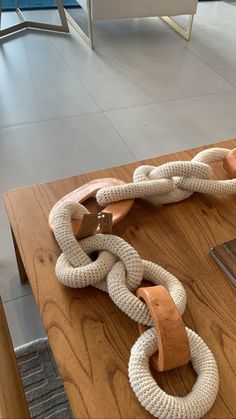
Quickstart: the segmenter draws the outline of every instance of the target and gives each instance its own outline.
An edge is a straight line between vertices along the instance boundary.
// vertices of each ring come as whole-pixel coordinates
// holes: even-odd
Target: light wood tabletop
[[[61,197],[92,179],[107,177],[115,177],[125,181],[131,181],[134,169],[141,164],[159,165],[167,161],[182,160],[190,160],[203,147],[135,163],[38,185],[31,186],[9,191],[5,195],[4,200],[14,238],[16,254],[22,281],[28,278],[57,364],[60,371],[73,413],[75,418],[133,418],[150,418],[151,416],[138,402],[129,384],[127,369],[131,348],[138,336],[137,324],[129,318],[116,307],[105,293],[90,287],[83,289],[70,289],[59,283],[55,276],[55,263],[60,252],[53,235],[48,226],[48,216],[52,207]],[[211,247],[236,237],[236,195],[215,196],[196,194],[183,202],[156,207],[146,202],[137,199],[127,216],[114,227],[114,233],[122,237],[138,251],[142,258],[150,260],[162,266],[179,278],[187,291],[187,307],[183,317],[186,325],[194,330],[203,338],[214,354],[218,364],[220,377],[220,390],[214,406],[205,418],[224,419],[236,418],[236,290],[207,253]],[[155,374],[155,378],[164,390],[174,395],[183,395],[190,391],[196,377],[191,364],[169,372]],[[223,179],[229,178],[220,163],[213,165],[215,177]],[[236,146],[236,139],[214,145],[232,148]]]

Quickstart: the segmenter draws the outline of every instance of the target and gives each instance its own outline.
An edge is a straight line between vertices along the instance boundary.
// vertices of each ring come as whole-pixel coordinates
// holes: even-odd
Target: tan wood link
[[[174,302],[166,288],[161,285],[139,288],[135,294],[141,299],[144,300],[148,307],[152,317],[153,324],[156,329],[158,338],[158,352],[152,356],[152,366],[158,371],[167,371],[187,364],[190,360],[190,348],[186,331],[182,318]],[[147,328],[147,326],[139,323],[138,327],[141,335]]]
[[[0,299],[0,369],[1,373],[0,386],[0,418],[3,419],[9,418],[22,419],[22,418],[26,419],[30,417],[21,380],[19,373],[14,351],[5,315],[1,298]]]
[[[110,186],[122,185],[126,183],[116,178],[103,178],[99,179],[95,179],[89,182],[88,182],[64,196],[55,204],[51,211],[49,215],[49,225],[52,230],[52,214],[56,206],[61,202],[67,201],[71,201],[79,203],[83,203],[88,199],[96,196],[97,191],[102,188]],[[117,203],[113,203],[102,209],[102,213],[110,213],[113,215],[112,220],[112,224],[116,224],[119,220],[126,216],[133,204],[134,200],[132,199],[128,199]],[[78,236],[81,225],[82,220],[72,219],[72,228],[75,236]],[[96,232],[100,232],[99,228]]]
[[[231,150],[230,150],[225,159],[223,163],[223,166],[226,171],[227,171],[231,178],[235,178],[236,176],[236,148],[235,148]]]

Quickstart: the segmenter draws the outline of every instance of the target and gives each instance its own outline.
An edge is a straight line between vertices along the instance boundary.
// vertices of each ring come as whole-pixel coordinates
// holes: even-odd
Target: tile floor
[[[7,189],[58,178],[145,158],[236,136],[236,3],[212,2],[200,3],[194,25],[192,38],[189,44],[158,19],[131,20],[97,23],[95,29],[96,50],[91,52],[72,28],[71,36],[38,32],[29,32],[6,39],[0,43],[0,186],[1,195]],[[29,284],[20,286],[6,214],[1,203],[0,210],[0,289],[15,347],[44,335]],[[56,22],[56,11],[28,12],[30,17]],[[12,13],[5,13],[3,25],[13,23],[17,17]],[[72,11],[78,18],[82,12]]]

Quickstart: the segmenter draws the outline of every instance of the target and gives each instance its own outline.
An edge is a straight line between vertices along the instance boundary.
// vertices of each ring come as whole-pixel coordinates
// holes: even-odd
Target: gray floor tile
[[[69,176],[129,162],[135,159],[107,119],[103,114],[89,115],[57,120],[53,121],[8,128],[0,130],[1,163],[0,167],[1,191],[12,188]]]
[[[45,332],[42,325],[34,299],[33,295],[29,295],[13,300],[4,304],[4,307],[14,347],[20,346],[26,343],[45,336]]]
[[[197,12],[195,15],[193,25],[193,35],[200,34],[202,29],[213,28],[218,28],[219,33],[221,32],[222,28],[235,23],[236,17],[236,10],[231,2],[217,1],[206,1],[202,2],[198,2]],[[184,16],[178,16],[174,18],[179,22],[183,24],[183,25],[187,22],[187,18]],[[179,35],[176,36],[180,39],[182,38]],[[184,44],[191,44],[191,39],[190,42]]]
[[[3,189],[2,191],[0,187],[0,198],[1,196],[0,205],[0,227],[1,231],[0,248],[0,266],[2,266],[3,261],[8,260],[15,260],[14,252],[10,228],[7,215],[5,209],[2,198],[3,198]]]
[[[21,124],[38,121],[47,120],[75,115],[91,113],[99,111],[98,107],[73,71],[68,66],[51,41],[51,35],[46,35],[37,31],[24,31],[24,34],[14,37],[13,39],[5,40],[1,47],[0,68],[0,90],[1,94],[0,111],[0,127]]]
[[[227,81],[236,87],[236,13],[235,13],[235,20],[234,24],[229,24],[219,28],[218,26],[210,26],[194,32],[191,41],[188,45],[188,49],[190,50]],[[236,8],[234,7],[235,11],[236,12]]]
[[[95,23],[95,51],[90,51],[78,35],[74,35],[72,30],[73,40],[69,38],[53,38],[54,43],[67,62],[83,83],[96,101],[102,110],[107,110],[153,103],[159,101],[188,97],[220,91],[231,90],[232,86],[187,49],[175,36],[172,30],[162,30],[167,27],[157,19],[122,20],[120,21]]]
[[[14,250],[8,219],[2,202],[0,202],[0,228],[1,232],[0,247],[0,293],[1,297],[4,302],[26,295],[31,294],[31,288],[28,282],[23,285],[20,283]]]
[[[0,294],[3,301],[4,302],[10,301],[16,298],[23,297],[21,296],[32,294],[31,288],[29,283],[21,284],[18,273],[15,259],[13,258],[9,260],[0,260]]]
[[[236,18],[236,10],[230,2],[218,1],[213,2],[211,1],[198,2],[198,7],[196,17],[195,16],[194,26],[200,27],[219,26],[217,27],[226,26],[229,24],[235,24]]]
[[[182,150],[191,147],[236,137],[236,120],[235,116],[236,102],[236,91],[216,94],[201,97],[162,103],[147,106],[107,112],[108,117],[116,129],[125,140],[129,147],[138,159],[142,159],[154,156]]]
[[[173,31],[173,36],[194,54],[212,69],[225,79],[229,83],[236,87],[236,9],[233,2],[216,1],[216,2],[208,1],[210,2],[203,2],[198,4],[198,10],[194,20],[193,30],[191,40],[187,42]],[[185,24],[186,18],[181,16],[176,18],[181,24]]]
[[[2,12],[1,23],[1,29],[3,29],[9,26],[11,26],[15,24],[19,23],[19,19],[16,13],[10,12]],[[2,5],[3,3],[3,7],[4,6],[4,2],[3,1]]]

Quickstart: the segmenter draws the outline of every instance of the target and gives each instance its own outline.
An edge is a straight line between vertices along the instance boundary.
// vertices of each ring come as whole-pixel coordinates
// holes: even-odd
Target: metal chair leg
[[[192,28],[193,23],[194,15],[189,15],[188,23],[187,28],[185,28],[174,20],[172,17],[166,16],[161,17],[161,19],[174,29],[187,40],[189,41],[191,36]]]
[[[89,45],[91,49],[94,49],[93,38],[93,26],[92,15],[91,4],[91,0],[87,0],[87,18],[88,36],[85,32],[79,24],[79,23],[75,21],[68,11],[65,11],[67,19],[74,28],[81,36],[85,42]]]
[[[21,20],[21,22],[3,29],[1,29],[1,22],[2,4],[2,0],[0,0],[0,38],[7,35],[11,34],[20,30],[29,28],[34,29],[54,31],[59,32],[68,33],[69,31],[68,23],[66,17],[65,11],[62,4],[62,0],[55,0],[61,21],[61,25],[50,24],[41,22],[36,22],[27,20],[21,10],[18,6],[18,0],[16,0],[16,12]]]

